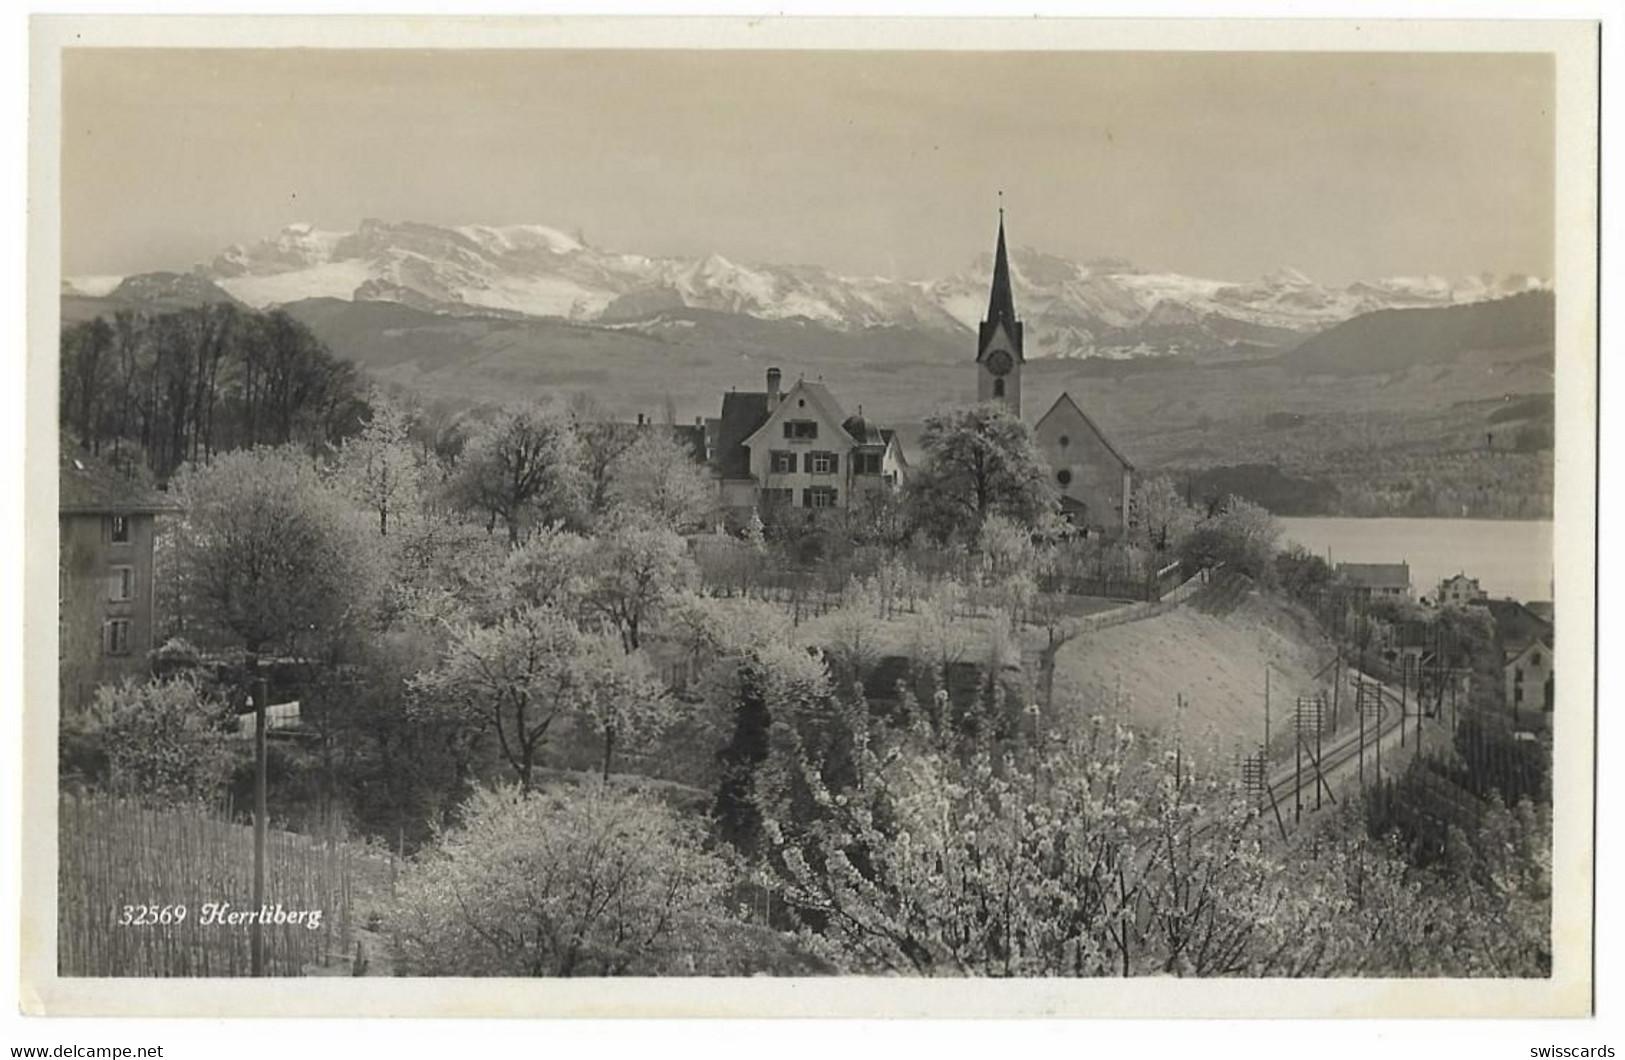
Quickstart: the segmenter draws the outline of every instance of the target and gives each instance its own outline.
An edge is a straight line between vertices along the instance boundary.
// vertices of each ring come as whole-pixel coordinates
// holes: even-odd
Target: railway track
[[[1387,740],[1404,724],[1412,723],[1412,712],[1404,709],[1399,696],[1380,682],[1368,681],[1368,686],[1378,689],[1380,707],[1375,725],[1368,724],[1363,733],[1357,724],[1337,736],[1332,743],[1323,743],[1320,753],[1319,773],[1329,787],[1334,774],[1360,756],[1363,734],[1365,746],[1372,755],[1378,742]],[[1261,793],[1267,805],[1272,801],[1284,813],[1300,784],[1304,795],[1312,797],[1321,781],[1317,778],[1312,754],[1305,753],[1301,775],[1296,766],[1282,769],[1269,778],[1267,790]]]

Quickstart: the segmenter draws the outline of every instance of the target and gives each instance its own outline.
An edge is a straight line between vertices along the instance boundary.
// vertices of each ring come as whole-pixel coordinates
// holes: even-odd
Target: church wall
[[[1087,423],[1076,408],[1063,400],[1035,427],[1035,441],[1050,470],[1050,481],[1062,495],[1087,505],[1087,525],[1116,533],[1123,528],[1124,466]],[[1063,471],[1070,480],[1064,484],[1060,481]]]

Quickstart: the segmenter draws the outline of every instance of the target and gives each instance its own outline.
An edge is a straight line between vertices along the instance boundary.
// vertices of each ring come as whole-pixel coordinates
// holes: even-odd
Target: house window
[[[1069,486],[1072,481],[1072,472],[1068,469],[1062,469],[1057,472],[1056,477],[1058,483],[1063,487]]]
[[[883,454],[877,453],[860,453],[853,455],[853,470],[855,474],[864,475],[877,475],[882,474]]]
[[[111,571],[109,599],[114,602],[129,601],[135,599],[136,591],[136,581],[135,568],[128,566],[115,566]]]
[[[126,655],[130,653],[130,619],[112,619],[107,622],[104,628],[104,652],[109,655]]]
[[[1522,667],[1515,667],[1515,681],[1520,682],[1523,680],[1524,674]]]
[[[113,515],[108,518],[109,532],[111,542],[117,544],[129,544],[131,539],[130,517],[122,515]]]
[[[1060,448],[1064,449],[1070,446],[1070,438],[1066,435],[1061,435],[1058,439],[1058,444]]]
[[[803,499],[804,507],[822,509],[833,508],[837,506],[838,494],[835,487],[820,486],[805,489]]]
[[[784,425],[784,438],[792,440],[809,440],[816,439],[818,435],[817,429],[818,425],[816,421],[800,420],[785,420]]]
[[[792,451],[776,451],[771,451],[771,472],[777,474],[795,473],[797,467],[796,453]]]
[[[996,378],[993,382],[993,395],[998,398],[1003,398],[1005,395],[1005,380],[1002,378]]]
[[[1523,699],[1523,689],[1521,686],[1514,689],[1514,703],[1522,703]]]
[[[1542,657],[1540,652],[1533,653],[1531,661],[1533,666],[1538,667],[1542,665]]]
[[[814,474],[834,474],[838,469],[838,458],[835,453],[820,451],[808,454],[807,466],[809,471]]]

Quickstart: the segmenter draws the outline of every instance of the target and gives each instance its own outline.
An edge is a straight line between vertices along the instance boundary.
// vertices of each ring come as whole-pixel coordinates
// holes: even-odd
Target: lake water
[[[1460,572],[1479,579],[1480,587],[1492,597],[1511,597],[1521,600],[1552,600],[1553,530],[1551,521],[1383,518],[1280,518],[1284,540],[1299,544],[1335,563],[1342,562],[1409,562],[1415,596],[1432,595],[1441,579]]]

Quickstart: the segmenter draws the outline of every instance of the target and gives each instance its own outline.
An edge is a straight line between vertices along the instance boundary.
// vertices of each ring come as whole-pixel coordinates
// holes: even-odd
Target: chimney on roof
[[[776,367],[769,367],[766,372],[766,384],[769,408],[776,406],[780,399],[780,391],[782,375],[780,369]]]
[[[640,428],[645,425],[645,415],[641,412],[637,414],[637,424]]]

